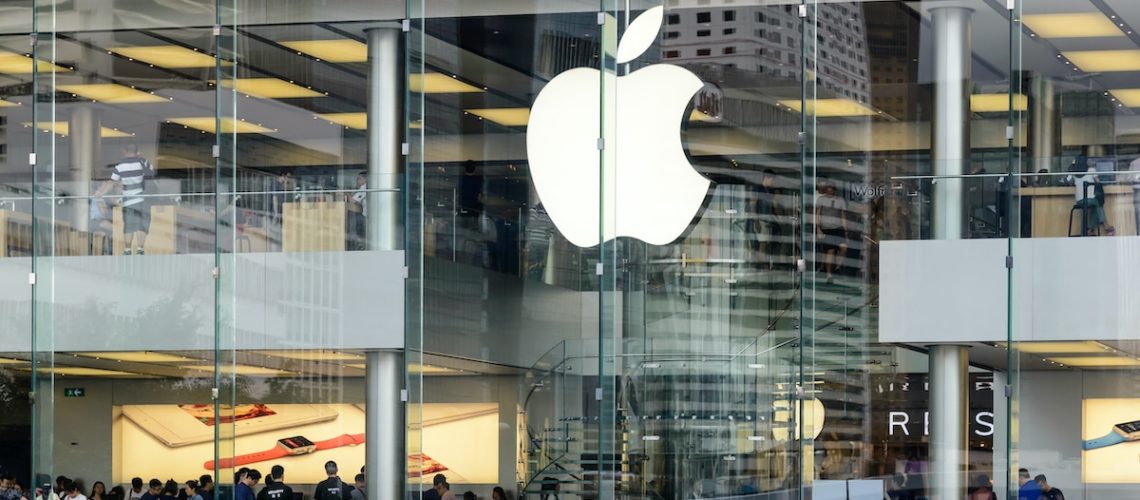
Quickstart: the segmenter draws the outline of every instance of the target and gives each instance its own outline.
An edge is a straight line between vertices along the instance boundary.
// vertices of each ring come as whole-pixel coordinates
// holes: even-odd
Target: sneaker
[[[136,253],[136,255],[144,255],[144,251],[143,249],[139,249]]]
[[[128,248],[126,249],[124,249],[124,255],[126,255],[128,256],[132,254],[132,250]]]

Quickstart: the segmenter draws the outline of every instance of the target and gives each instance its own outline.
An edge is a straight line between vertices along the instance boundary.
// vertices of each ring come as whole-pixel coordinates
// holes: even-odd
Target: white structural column
[[[405,463],[405,405],[401,396],[404,383],[404,360],[402,352],[391,350],[387,351],[371,351],[366,353],[366,453],[367,498],[390,499],[404,498],[406,468]],[[348,477],[355,474],[350,470]]]
[[[970,9],[961,7],[938,7],[931,10],[934,47],[934,121],[932,125],[932,147],[931,154],[935,176],[958,176],[968,172],[970,118],[969,105],[971,49]],[[958,239],[962,236],[965,220],[963,180],[956,178],[942,178],[935,181],[933,187],[933,227],[935,239]]]
[[[934,345],[929,348],[930,382],[930,454],[932,466],[930,477],[932,498],[940,500],[953,500],[965,497],[967,484],[968,380],[967,347],[959,345]]]
[[[1030,80],[1030,97],[1032,102],[1030,128],[1030,152],[1032,153],[1034,173],[1043,169],[1051,172],[1057,170],[1053,167],[1060,164],[1053,159],[1058,149],[1059,139],[1057,132],[1058,113],[1054,103],[1054,83],[1049,77],[1042,75],[1035,75]]]
[[[366,227],[367,249],[372,250],[397,250],[403,248],[402,212],[400,170],[402,162],[402,145],[404,106],[404,90],[403,53],[401,49],[402,31],[400,24],[396,23],[389,26],[376,27],[366,30],[367,37],[369,70],[367,115],[368,153],[367,186],[372,190],[366,198]]]
[[[959,176],[967,172],[970,150],[969,106],[971,55],[971,9],[947,6],[931,9],[934,50],[934,120],[932,128],[932,158],[935,176]],[[932,499],[953,500],[965,497],[967,484],[968,380],[967,348],[960,345],[931,345],[929,352],[930,380],[930,452],[932,467],[930,478]],[[965,230],[965,217],[963,180],[959,178],[940,178],[935,181],[933,188],[933,237],[940,240],[961,239]]]
[[[68,129],[68,134],[70,141],[74,186],[66,189],[72,192],[74,196],[81,197],[73,208],[75,212],[75,227],[81,230],[87,230],[90,217],[89,210],[89,200],[82,198],[90,195],[94,190],[92,186],[95,164],[99,161],[100,155],[99,151],[101,126],[99,114],[91,107],[82,104],[72,110],[69,118]]]

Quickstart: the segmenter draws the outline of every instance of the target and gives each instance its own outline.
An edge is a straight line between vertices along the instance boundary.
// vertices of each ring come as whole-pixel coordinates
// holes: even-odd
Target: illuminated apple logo
[[[694,170],[683,150],[679,132],[689,101],[704,86],[698,76],[678,66],[656,63],[623,76],[590,68],[574,68],[556,76],[542,90],[533,104],[528,123],[527,146],[532,181],[548,215],[566,238],[578,247],[590,247],[619,236],[633,237],[654,245],[666,245],[682,235],[704,202],[710,182]],[[616,50],[616,62],[623,65],[641,55],[655,41],[664,15],[662,7],[655,7],[638,16],[628,27]]]

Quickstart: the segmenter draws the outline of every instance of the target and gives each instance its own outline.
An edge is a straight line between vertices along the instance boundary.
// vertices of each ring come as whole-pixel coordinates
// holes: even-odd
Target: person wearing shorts
[[[839,268],[841,261],[847,254],[847,223],[846,219],[847,205],[845,200],[837,195],[836,187],[828,182],[820,185],[821,196],[817,199],[815,211],[815,225],[817,233],[818,250],[822,257],[822,268],[829,283],[833,281],[834,272]]]
[[[147,179],[154,177],[155,171],[148,161],[140,156],[137,144],[130,144],[123,148],[123,158],[114,165],[111,180],[120,187],[122,194],[122,204],[124,239],[124,255],[135,253],[140,255],[144,253],[145,241],[150,225],[150,205],[144,197]],[[94,197],[102,196],[109,189],[105,184]],[[138,245],[136,250],[133,244],[138,233]]]

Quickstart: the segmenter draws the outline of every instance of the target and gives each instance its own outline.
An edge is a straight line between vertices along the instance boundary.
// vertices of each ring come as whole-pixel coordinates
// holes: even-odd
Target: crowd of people
[[[115,486],[108,490],[102,481],[94,481],[88,495],[77,481],[62,475],[57,477],[53,484],[46,477],[33,489],[26,488],[10,475],[0,476],[0,500],[214,500],[216,491],[212,475],[206,474],[196,479],[190,479],[180,483],[172,479],[164,481],[154,478],[146,482],[138,476],[132,479],[129,487]],[[257,486],[263,477],[259,470],[242,467],[235,474],[232,488],[235,500],[292,500],[296,498],[292,488],[285,483],[285,467],[275,464],[264,478],[264,485],[257,491]],[[339,469],[334,461],[325,462],[324,469],[327,478],[318,484],[312,494],[312,500],[366,500],[366,478],[363,466],[352,483],[343,481],[338,475]]]

